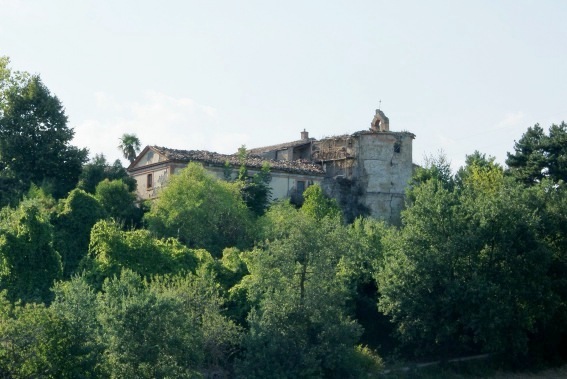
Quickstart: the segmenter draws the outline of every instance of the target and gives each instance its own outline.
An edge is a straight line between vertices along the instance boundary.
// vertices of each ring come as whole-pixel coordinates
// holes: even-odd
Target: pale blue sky
[[[0,0],[0,54],[11,57],[12,68],[38,74],[64,105],[76,135],[74,143],[95,153],[104,153],[111,161],[119,157],[118,139],[124,132],[137,133],[143,144],[185,149],[205,149],[230,154],[243,144],[250,148],[298,139],[303,128],[314,138],[350,133],[368,128],[380,99],[393,131],[407,130],[415,133],[414,161],[421,164],[425,154],[435,154],[442,149],[457,168],[474,149],[494,156],[502,163],[524,131],[538,121],[544,127],[567,120],[567,28],[563,27],[567,14],[567,1],[377,1],[128,1]]]

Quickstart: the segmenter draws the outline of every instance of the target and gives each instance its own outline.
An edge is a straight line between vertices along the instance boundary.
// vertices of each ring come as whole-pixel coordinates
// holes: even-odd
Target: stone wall
[[[362,189],[361,202],[369,209],[372,216],[389,222],[393,224],[400,224],[400,214],[404,204],[405,189],[411,178],[413,170],[412,155],[412,142],[414,137],[411,133],[388,132],[360,133],[358,141],[358,151],[356,176]]]
[[[393,224],[400,224],[400,214],[404,204],[404,195],[407,184],[411,178],[413,169],[412,156],[412,148],[413,134],[404,132],[388,132],[364,131],[350,135],[328,138],[315,142],[313,146],[313,159],[321,162],[326,173],[326,178],[322,185],[327,194],[337,199],[347,220],[351,221],[359,215],[369,215]]]

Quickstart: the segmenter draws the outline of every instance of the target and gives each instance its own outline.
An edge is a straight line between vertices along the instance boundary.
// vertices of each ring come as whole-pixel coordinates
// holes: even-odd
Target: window
[[[302,194],[305,190],[305,181],[297,181],[296,189],[298,194]]]
[[[396,153],[400,153],[401,151],[401,144],[399,141],[394,144],[394,152]]]
[[[151,174],[147,174],[147,189],[149,189],[153,187],[153,174],[149,173]]]

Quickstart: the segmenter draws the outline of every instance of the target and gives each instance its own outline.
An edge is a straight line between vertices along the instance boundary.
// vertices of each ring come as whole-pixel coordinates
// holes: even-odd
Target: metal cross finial
[[[377,109],[381,110],[381,100],[379,100],[379,108]]]

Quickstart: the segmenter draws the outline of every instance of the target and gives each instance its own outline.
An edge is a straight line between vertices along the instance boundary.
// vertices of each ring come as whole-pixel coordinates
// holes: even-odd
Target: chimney
[[[309,133],[304,129],[305,130],[301,132],[301,139],[304,140],[305,140],[309,139]]]

